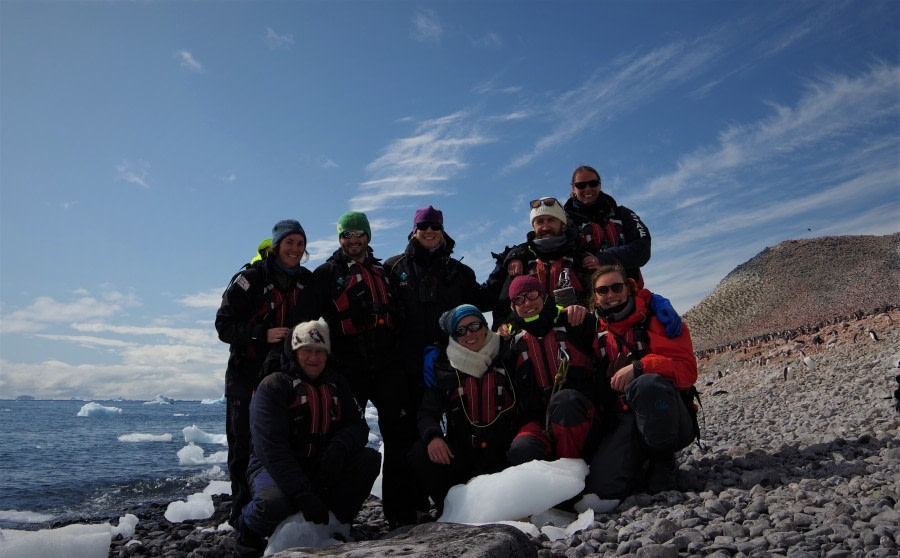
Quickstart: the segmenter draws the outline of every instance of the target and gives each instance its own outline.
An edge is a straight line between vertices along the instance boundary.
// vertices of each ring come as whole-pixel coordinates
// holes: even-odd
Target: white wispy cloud
[[[205,70],[202,64],[196,60],[190,52],[186,50],[180,50],[175,53],[175,57],[179,60],[180,66],[196,73],[204,73]]]
[[[271,49],[288,48],[294,44],[294,39],[292,34],[280,34],[276,32],[268,26],[265,31],[264,39]]]
[[[193,328],[149,326],[117,325],[101,322],[77,322],[70,325],[74,330],[87,333],[107,333],[120,336],[143,337],[161,337],[177,343],[188,344],[194,346],[217,346],[221,343],[218,339],[215,330],[211,328]]]
[[[129,399],[148,400],[160,393],[176,399],[195,399],[199,393],[211,398],[221,395],[224,383],[224,371],[227,355],[227,347],[220,356],[222,364],[216,365],[193,363],[180,364],[164,355],[165,364],[151,361],[147,364],[124,363],[109,365],[86,364],[74,365],[56,360],[47,360],[35,363],[21,363],[4,360],[0,361],[3,374],[0,378],[0,397],[7,398],[22,394],[32,394],[47,398],[66,399],[73,397],[88,399],[108,399],[121,396]]]
[[[693,191],[720,190],[725,176],[764,160],[776,159],[810,146],[841,137],[866,125],[876,124],[886,118],[898,119],[900,108],[896,101],[900,74],[900,67],[877,64],[864,74],[854,78],[840,75],[826,76],[808,86],[808,91],[793,108],[772,104],[772,115],[758,122],[729,128],[721,133],[717,145],[699,148],[694,152],[681,158],[676,170],[651,180],[646,189],[645,197],[673,196],[689,187]]]
[[[472,40],[473,46],[484,48],[499,48],[503,46],[503,41],[500,35],[494,31],[490,31],[483,35]]]
[[[444,195],[449,193],[440,185],[468,165],[463,156],[474,147],[495,141],[480,132],[474,118],[464,110],[449,115],[420,123],[411,136],[396,140],[389,145],[381,156],[367,166],[367,171],[374,177],[360,185],[361,193],[350,200],[350,207],[360,211],[369,211],[391,204],[402,198]]]
[[[230,184],[235,183],[237,180],[236,174],[233,172],[221,177],[221,181]]]
[[[121,181],[140,186],[144,188],[148,188],[149,184],[147,180],[150,166],[148,162],[140,161],[136,164],[137,168],[133,168],[126,160],[116,165],[116,181]]]
[[[320,167],[325,169],[334,168],[339,168],[338,164],[330,158],[326,156],[320,156],[318,159]]]
[[[77,320],[107,318],[120,313],[126,307],[138,305],[136,297],[115,292],[110,292],[99,297],[89,296],[82,296],[74,300],[66,302],[47,296],[38,297],[27,307],[4,314],[0,319],[0,331],[4,334],[34,332],[46,329],[49,325],[73,322]]]
[[[193,293],[176,300],[177,303],[185,307],[216,310],[221,305],[222,295],[226,286],[223,285],[222,287],[209,289],[210,290]]]
[[[413,24],[412,37],[416,40],[422,42],[439,42],[443,32],[442,25],[434,11],[424,9],[419,11],[413,16],[412,23]]]
[[[525,166],[545,151],[568,142],[585,131],[594,127],[605,118],[614,118],[635,109],[658,92],[669,88],[699,74],[721,55],[721,47],[705,37],[692,42],[678,41],[645,53],[633,53],[616,59],[610,68],[600,68],[579,86],[556,97],[548,109],[555,124],[551,131],[538,139],[531,150],[515,157],[503,168],[504,172]]]

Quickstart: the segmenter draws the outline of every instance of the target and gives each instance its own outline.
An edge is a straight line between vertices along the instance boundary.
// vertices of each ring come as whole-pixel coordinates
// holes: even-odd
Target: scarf
[[[606,310],[598,309],[599,316],[605,321],[609,323],[615,323],[631,315],[635,309],[634,297],[629,296],[628,300],[621,304]]]
[[[461,372],[480,380],[498,355],[500,348],[500,336],[489,330],[485,345],[477,352],[467,349],[451,338],[447,348],[447,356],[451,366]]]
[[[534,239],[533,242],[542,252],[552,252],[561,248],[567,244],[569,240],[565,234],[554,236],[548,238]]]

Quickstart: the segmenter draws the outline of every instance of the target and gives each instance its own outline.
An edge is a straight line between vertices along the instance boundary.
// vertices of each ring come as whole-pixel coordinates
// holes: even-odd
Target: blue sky
[[[900,228],[900,2],[729,1],[631,2],[58,2],[2,0],[0,15],[0,399],[27,393],[39,397],[209,398],[221,395],[228,347],[217,340],[212,322],[226,283],[280,218],[297,218],[308,232],[312,269],[337,247],[335,221],[346,209],[364,210],[372,221],[375,255],[384,258],[402,251],[415,209],[432,204],[444,211],[446,229],[457,241],[456,253],[484,279],[492,264],[490,252],[523,241],[528,228],[527,201],[542,196],[567,197],[570,172],[581,163],[599,168],[608,194],[643,217],[653,237],[653,257],[644,270],[648,288],[669,297],[682,313],[704,298],[734,267],[780,241],[828,235],[889,234]]]

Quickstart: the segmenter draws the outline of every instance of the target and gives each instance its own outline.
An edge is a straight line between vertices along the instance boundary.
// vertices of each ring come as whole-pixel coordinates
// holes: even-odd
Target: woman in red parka
[[[596,493],[601,498],[620,498],[642,489],[652,493],[677,488],[675,452],[689,445],[698,433],[689,394],[697,378],[697,367],[689,332],[685,324],[680,334],[671,338],[666,336],[666,326],[650,309],[652,293],[637,286],[620,265],[604,265],[597,269],[591,279],[592,296],[591,307],[597,317],[600,349],[605,358],[609,388],[595,405],[606,412],[604,433],[599,446],[591,458],[585,493]]]

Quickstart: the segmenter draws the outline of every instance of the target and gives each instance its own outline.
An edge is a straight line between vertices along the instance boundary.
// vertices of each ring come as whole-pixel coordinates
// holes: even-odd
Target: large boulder
[[[525,534],[516,528],[507,525],[495,524],[472,526],[449,523],[428,523],[406,530],[400,530],[380,540],[358,542],[323,548],[298,548],[284,551],[273,555],[278,558],[329,557],[356,558],[369,558],[399,556],[414,556],[424,558],[537,558],[537,549]]]

